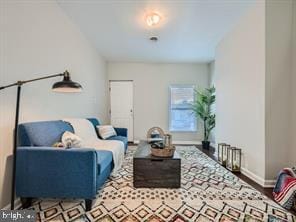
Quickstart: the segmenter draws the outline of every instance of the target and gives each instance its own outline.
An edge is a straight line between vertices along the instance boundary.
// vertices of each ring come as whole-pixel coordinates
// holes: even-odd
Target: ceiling
[[[253,4],[255,0],[162,0],[157,1],[139,0],[81,0],[77,1],[71,0],[57,0],[58,3],[66,13],[80,28],[87,37],[94,45],[102,56],[109,61],[155,62],[208,62],[214,60],[215,48],[224,35],[234,26],[240,16]],[[155,27],[149,27],[146,25],[145,18],[148,12],[157,12],[161,17],[160,23]],[[149,40],[150,36],[157,36],[159,39],[156,43]]]

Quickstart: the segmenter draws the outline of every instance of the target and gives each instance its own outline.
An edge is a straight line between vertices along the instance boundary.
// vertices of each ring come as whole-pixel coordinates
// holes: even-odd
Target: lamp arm
[[[22,81],[18,81],[15,83],[10,84],[5,86],[0,87],[0,90],[4,90],[3,89],[15,86],[20,86],[26,83],[37,81],[41,80],[46,79],[52,78],[60,76],[65,76],[69,74],[66,70],[64,73],[61,73],[47,76],[33,79],[29,80]]]
[[[6,88],[12,87],[13,86],[17,86],[17,83],[12,83],[14,84],[10,84],[5,86],[0,87],[0,90],[2,90]]]

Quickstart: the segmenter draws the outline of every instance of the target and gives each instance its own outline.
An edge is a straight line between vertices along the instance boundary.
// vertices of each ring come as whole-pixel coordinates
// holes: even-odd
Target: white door
[[[133,86],[133,82],[131,81],[110,81],[110,106],[111,120],[111,124],[115,127],[120,127],[127,128],[128,130],[128,141],[133,141]]]

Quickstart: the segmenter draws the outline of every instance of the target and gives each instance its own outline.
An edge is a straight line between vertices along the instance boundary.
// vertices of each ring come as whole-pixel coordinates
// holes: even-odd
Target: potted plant
[[[215,114],[213,114],[212,110],[212,106],[215,102],[215,87],[210,87],[212,88],[207,88],[203,90],[197,91],[199,90],[195,90],[195,100],[192,107],[193,113],[203,121],[204,131],[204,139],[202,142],[202,147],[205,149],[209,149],[210,144],[209,140],[209,136],[211,131],[215,126]]]

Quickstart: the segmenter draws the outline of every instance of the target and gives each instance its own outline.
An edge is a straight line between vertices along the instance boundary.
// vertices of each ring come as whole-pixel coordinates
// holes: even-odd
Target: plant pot
[[[203,149],[207,149],[207,151],[210,147],[210,142],[208,141],[202,141],[202,147]]]

